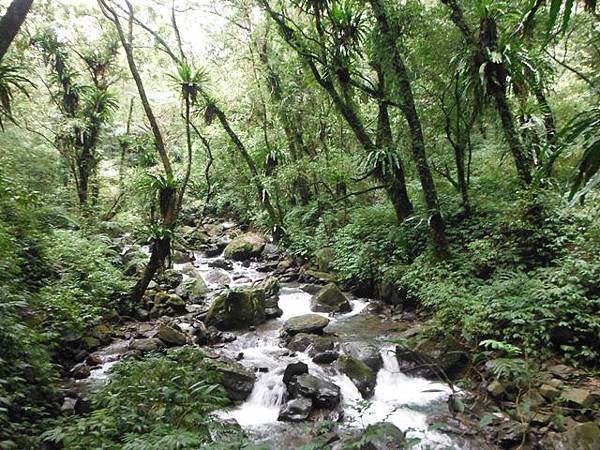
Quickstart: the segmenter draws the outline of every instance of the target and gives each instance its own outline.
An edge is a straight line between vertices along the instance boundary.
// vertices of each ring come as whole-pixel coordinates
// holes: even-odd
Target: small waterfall
[[[258,378],[250,396],[242,405],[230,414],[241,426],[254,426],[276,422],[280,409],[284,402],[286,395],[286,387],[282,380],[282,373],[278,371],[268,373],[264,374]]]
[[[279,300],[279,306],[282,310],[283,314],[280,318],[280,320],[284,321],[292,317],[313,313],[311,310],[310,305],[311,295],[298,288],[288,288],[284,287],[280,289]],[[321,313],[321,315],[327,316],[327,314]]]

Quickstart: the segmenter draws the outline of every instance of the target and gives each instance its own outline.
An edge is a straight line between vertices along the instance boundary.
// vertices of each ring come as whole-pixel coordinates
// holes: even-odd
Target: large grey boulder
[[[379,349],[374,345],[363,342],[348,342],[341,345],[345,353],[359,360],[368,366],[373,371],[376,373],[380,370],[383,364],[382,358]]]
[[[234,401],[242,401],[247,399],[252,392],[256,379],[255,375],[240,364],[228,358],[221,357],[213,362],[214,367],[221,375],[221,384],[224,388],[229,398]]]
[[[335,384],[312,375],[308,374],[304,374],[296,377],[288,386],[288,390],[293,397],[304,397],[312,399],[314,407],[320,408],[333,409],[340,403],[340,388]]]
[[[402,346],[396,346],[396,354],[401,370],[409,374],[430,379],[435,379],[449,377],[453,379],[462,373],[468,366],[470,359],[468,354],[458,341],[450,337],[438,340],[428,339],[421,341],[413,350]]]
[[[246,233],[235,238],[224,248],[224,258],[243,261],[253,257],[259,256],[262,252],[266,244],[265,238],[257,233]]]
[[[164,346],[164,342],[159,339],[155,338],[142,338],[140,339],[136,339],[132,341],[129,345],[129,350],[137,350],[142,352],[146,352],[155,351]]]
[[[600,450],[600,427],[595,422],[586,422],[575,426],[563,433],[550,433],[542,439],[542,444],[543,448],[549,450]]]
[[[208,292],[208,288],[205,282],[199,274],[195,276],[189,276],[185,277],[176,289],[176,294],[182,298],[186,298],[192,301],[197,301],[205,298]]]
[[[289,363],[285,370],[283,377],[283,381],[286,386],[298,376],[308,373],[308,367],[306,363],[300,362],[296,362],[294,363]]]
[[[299,333],[294,335],[287,346],[288,349],[295,352],[301,351],[302,352],[307,352],[309,356],[314,356],[320,353],[333,350],[335,345],[334,337],[330,336],[325,336],[313,334]]]
[[[162,324],[159,328],[156,337],[166,344],[172,346],[181,346],[186,344],[187,340],[185,333],[173,327],[166,324]]]
[[[283,326],[283,330],[290,335],[295,335],[300,333],[315,334],[322,334],[324,329],[329,323],[329,319],[317,314],[307,314],[299,316],[293,317],[287,320]]]
[[[352,306],[346,297],[334,283],[329,283],[313,296],[311,300],[311,310],[317,312],[337,313],[340,312],[349,312],[352,310]]]

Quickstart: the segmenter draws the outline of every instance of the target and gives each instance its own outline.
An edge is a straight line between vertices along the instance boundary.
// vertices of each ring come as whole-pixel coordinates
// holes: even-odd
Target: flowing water
[[[286,400],[286,387],[282,380],[284,371],[289,363],[301,361],[307,364],[312,375],[329,380],[340,387],[343,416],[342,426],[349,431],[362,429],[370,424],[384,421],[393,423],[412,437],[421,438],[421,449],[459,449],[478,448],[450,439],[447,435],[428,430],[428,418],[447,412],[447,400],[451,391],[446,385],[406,375],[400,372],[393,348],[389,341],[397,330],[392,322],[369,314],[361,314],[368,303],[366,299],[351,298],[352,312],[331,316],[320,312],[331,320],[325,332],[334,333],[340,343],[355,341],[378,345],[384,365],[379,371],[373,397],[366,402],[350,379],[336,370],[335,365],[318,365],[304,352],[291,353],[283,346],[279,334],[284,322],[292,317],[310,313],[310,295],[297,285],[283,283],[279,296],[279,306],[284,313],[280,318],[271,320],[251,331],[237,332],[235,341],[219,346],[218,350],[230,357],[241,359],[240,363],[257,373],[257,381],[249,398],[238,406],[218,413],[222,419],[234,419],[258,441],[267,441],[276,449],[292,449],[307,444],[306,424],[282,423],[277,420],[280,409]],[[225,285],[232,286],[249,285],[266,277],[254,262],[248,266],[234,261],[232,270],[216,269],[210,266],[217,258],[207,258],[195,253],[194,267],[207,281],[208,287],[215,293]],[[106,379],[110,369],[125,352],[129,341],[124,338],[95,353],[104,363],[80,384],[92,385]],[[186,316],[180,318],[181,329],[186,329]],[[176,265],[176,269],[182,269],[184,265]]]

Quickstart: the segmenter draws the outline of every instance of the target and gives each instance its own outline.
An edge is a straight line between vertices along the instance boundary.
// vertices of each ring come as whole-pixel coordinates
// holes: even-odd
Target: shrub
[[[229,403],[219,382],[219,376],[201,350],[189,347],[170,350],[165,354],[151,354],[140,360],[127,360],[115,366],[110,382],[92,395],[93,411],[88,417],[65,418],[43,436],[46,441],[63,444],[66,450],[86,450],[92,448],[133,450],[142,449],[146,450],[195,449],[211,441],[212,428],[218,429],[220,425],[210,417],[209,413]]]

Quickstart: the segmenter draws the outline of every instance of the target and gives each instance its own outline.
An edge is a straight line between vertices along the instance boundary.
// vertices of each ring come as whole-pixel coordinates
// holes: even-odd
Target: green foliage
[[[30,86],[31,82],[24,76],[22,68],[17,66],[2,63],[0,66],[0,129],[4,129],[3,119],[7,119],[15,123],[15,121],[12,115],[11,105],[13,102],[15,92],[19,92],[27,96],[26,86]]]
[[[167,351],[166,355],[152,354],[140,360],[129,360],[116,365],[109,383],[93,395],[93,411],[88,417],[66,418],[58,423],[53,429],[44,434],[44,440],[62,444],[66,450],[97,448],[133,450],[193,449],[202,448],[203,444],[212,442],[211,432],[224,427],[208,415],[211,411],[225,406],[229,403],[219,382],[219,376],[201,350],[187,347]]]
[[[122,302],[122,298],[128,287],[117,264],[118,255],[110,246],[110,240],[104,236],[86,236],[77,231],[67,230],[54,230],[47,236],[44,248],[44,257],[49,263],[54,278],[40,289],[37,304],[39,311],[43,316],[44,329],[49,335],[60,336],[71,331],[82,330],[100,319],[112,310],[125,310],[128,305]]]
[[[590,256],[599,251],[596,227],[586,221],[560,224],[547,222],[524,239],[522,219],[514,220],[507,217],[507,223],[515,228],[499,227],[503,242],[494,240],[495,231],[488,229],[486,238],[473,240],[450,260],[444,263],[435,262],[425,256],[421,256],[399,273],[396,285],[434,311],[441,331],[451,326],[459,330],[466,339],[476,342],[486,339],[503,343],[505,351],[517,345],[528,356],[547,356],[554,351],[580,362],[593,364],[600,350],[594,336],[600,329],[597,311],[600,306],[597,287],[593,287],[600,278],[600,265]],[[587,229],[587,233],[578,234]]]

